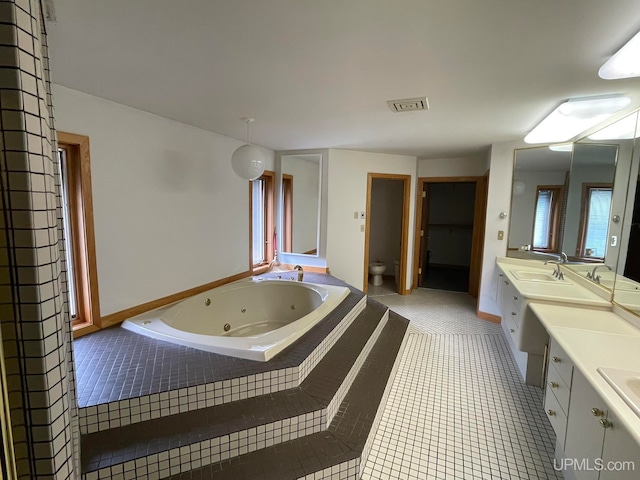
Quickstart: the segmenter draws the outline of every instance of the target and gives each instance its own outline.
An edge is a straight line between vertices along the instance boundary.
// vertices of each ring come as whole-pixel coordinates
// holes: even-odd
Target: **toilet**
[[[373,286],[379,286],[383,284],[383,280],[382,275],[386,270],[386,264],[381,261],[376,261],[369,264],[369,272],[372,276],[371,282]]]

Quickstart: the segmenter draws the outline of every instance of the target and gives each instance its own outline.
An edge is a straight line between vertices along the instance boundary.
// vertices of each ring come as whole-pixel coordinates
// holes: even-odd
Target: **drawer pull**
[[[554,363],[560,363],[561,361],[561,359],[559,357],[555,356],[551,358]]]
[[[556,382],[550,382],[550,384],[551,388],[555,388],[554,389],[559,387],[559,384]]]
[[[505,285],[509,285],[509,282],[505,280],[505,282],[504,280]]]
[[[594,416],[599,417],[603,416],[604,414],[604,412],[598,408],[592,408],[592,410],[591,411]]]
[[[606,429],[612,427],[612,423],[609,421],[605,419],[601,419],[599,422],[602,427]]]
[[[550,409],[546,411],[549,416],[555,416],[556,414],[556,412],[554,410]]]
[[[511,312],[512,317],[513,316],[516,316],[518,314],[515,312]]]
[[[513,296],[513,300],[516,300],[517,302],[518,298],[517,296]]]
[[[515,333],[515,330],[514,329],[510,329],[511,334],[512,333]]]

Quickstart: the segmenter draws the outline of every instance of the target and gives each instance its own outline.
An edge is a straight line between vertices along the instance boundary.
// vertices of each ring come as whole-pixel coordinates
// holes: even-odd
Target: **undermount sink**
[[[542,272],[536,271],[511,271],[514,277],[519,280],[526,281],[549,282],[558,282],[561,281],[551,273]]]
[[[597,368],[598,372],[634,412],[634,413],[640,417],[640,372],[621,370],[609,368]]]

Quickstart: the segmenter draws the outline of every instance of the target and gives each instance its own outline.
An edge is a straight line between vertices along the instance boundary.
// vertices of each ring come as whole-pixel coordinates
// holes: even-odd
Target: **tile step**
[[[115,347],[119,343],[135,342],[135,347],[111,360],[98,353],[97,363],[106,363],[110,365],[126,365],[126,383],[145,382],[145,378],[161,370],[169,370],[171,375],[161,383],[174,384],[173,377],[181,378],[180,384],[187,385],[170,387],[161,391],[145,390],[149,393],[134,397],[114,399],[113,392],[100,394],[103,403],[81,407],[79,411],[80,434],[92,433],[163,417],[223,404],[299,386],[364,308],[368,299],[361,292],[352,290],[351,294],[331,313],[293,345],[270,361],[264,363],[234,358],[174,345],[146,337],[121,329],[96,332],[91,340],[98,351]],[[192,376],[192,371],[208,370],[209,380],[190,386],[187,378]],[[90,379],[101,388],[113,382],[119,389],[136,390],[131,386],[126,388],[118,385],[124,379],[119,375],[114,379]],[[135,352],[136,348],[149,353],[143,358]],[[159,358],[163,359],[159,368],[154,362]],[[166,358],[175,358],[168,365]],[[84,380],[79,378],[79,390]]]
[[[120,472],[135,470],[135,478],[143,478],[152,466],[164,461],[175,462],[205,452],[210,453],[208,461],[219,461],[282,442],[323,431],[331,422],[352,382],[384,327],[388,316],[387,308],[370,299],[365,308],[299,387],[219,405],[85,435],[82,438],[82,470],[86,478],[129,478],[118,476]]]
[[[172,464],[168,467],[172,480],[203,480],[213,478],[217,480],[229,480],[243,478],[255,480],[294,480],[343,479],[356,480],[360,478],[366,459],[366,455],[381,417],[385,401],[390,389],[405,342],[408,320],[392,312],[386,325],[342,403],[338,412],[326,431],[292,440],[221,462],[193,469],[187,464]],[[191,458],[191,467],[196,466],[201,459]],[[166,468],[159,472],[167,472]]]

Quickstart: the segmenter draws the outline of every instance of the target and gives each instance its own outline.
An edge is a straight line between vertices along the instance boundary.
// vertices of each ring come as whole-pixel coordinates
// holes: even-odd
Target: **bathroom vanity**
[[[546,372],[544,408],[557,437],[555,467],[563,470],[565,480],[632,480],[640,477],[640,388],[640,330],[632,324],[633,318],[627,317],[623,311],[595,312],[590,309],[566,306],[562,307],[534,303],[530,307],[550,335],[549,360]],[[620,395],[617,388],[632,385],[628,395]],[[634,389],[639,397],[633,399]],[[608,374],[614,376],[608,380]]]
[[[554,305],[587,305],[593,310],[606,311],[611,309],[611,294],[596,286],[591,286],[585,279],[574,273],[563,269],[564,279],[560,280],[553,275],[555,265],[544,265],[544,261],[526,260],[511,258],[497,258],[498,271],[496,279],[496,300],[502,316],[502,327],[508,339],[510,348],[518,366],[523,379],[528,384],[541,386],[543,382],[544,362],[549,339],[547,331],[530,308],[532,302]]]

